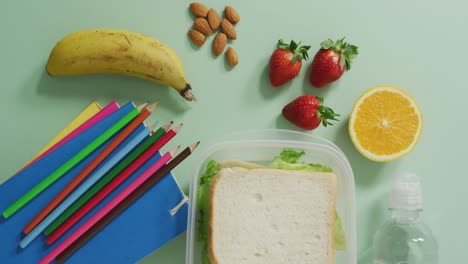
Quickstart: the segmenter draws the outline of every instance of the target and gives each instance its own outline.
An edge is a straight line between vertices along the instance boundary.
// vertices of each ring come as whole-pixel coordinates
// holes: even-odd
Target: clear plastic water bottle
[[[437,243],[429,227],[425,225],[421,219],[422,205],[422,196],[420,180],[416,175],[407,173],[396,176],[391,193],[390,202],[390,214],[389,218],[375,234],[373,242],[373,258],[374,264],[438,264],[438,248]]]

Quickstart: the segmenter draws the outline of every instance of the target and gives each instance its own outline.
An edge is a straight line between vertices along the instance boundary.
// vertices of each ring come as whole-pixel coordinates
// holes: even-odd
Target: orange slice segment
[[[402,89],[390,86],[377,86],[367,91],[358,99],[353,108],[350,118],[349,127],[349,131],[352,142],[359,152],[369,159],[380,162],[392,161],[400,158],[406,155],[414,148],[420,137],[423,126],[423,120],[421,110],[412,96]]]

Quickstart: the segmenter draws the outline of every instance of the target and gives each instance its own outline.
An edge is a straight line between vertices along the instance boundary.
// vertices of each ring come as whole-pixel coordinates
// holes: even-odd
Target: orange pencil
[[[90,162],[64,189],[51,200],[47,206],[42,209],[24,228],[23,231],[25,234],[29,234],[41,221],[65,199],[99,164],[110,155],[110,153],[114,150],[137,128],[152,112],[159,102],[156,102],[145,109],[127,125],[103,151],[97,155],[95,159]],[[143,108],[148,104],[144,104],[139,109]]]

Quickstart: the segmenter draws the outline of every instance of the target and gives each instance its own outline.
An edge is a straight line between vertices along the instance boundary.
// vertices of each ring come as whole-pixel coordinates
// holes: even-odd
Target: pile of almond
[[[193,28],[189,30],[188,34],[192,42],[200,48],[205,42],[207,37],[213,34],[215,30],[221,29],[216,35],[213,41],[212,46],[213,53],[217,56],[223,53],[224,50],[227,43],[227,38],[234,40],[237,38],[237,34],[234,25],[240,21],[240,17],[237,11],[230,6],[226,6],[224,12],[224,17],[222,20],[218,14],[213,8],[209,9],[204,5],[198,2],[190,3],[190,10],[196,18],[194,21]],[[232,67],[238,64],[238,55],[232,47],[229,47],[226,51],[225,55],[228,63]]]

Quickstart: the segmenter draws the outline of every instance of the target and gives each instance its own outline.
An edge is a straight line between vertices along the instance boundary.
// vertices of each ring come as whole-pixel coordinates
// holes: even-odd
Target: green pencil
[[[172,122],[161,127],[152,135],[146,139],[135,149],[131,152],[111,170],[102,178],[89,189],[76,201],[69,207],[46,228],[43,232],[48,236],[53,232],[85,204],[118,175],[144,152],[162,136],[166,133],[172,123]]]
[[[29,191],[4,210],[2,214],[4,218],[8,218],[19,210],[52,184],[74,167],[108,140],[132,120],[139,114],[139,110],[135,108],[127,114],[102,134],[85,147],[79,152],[65,163],[53,172]]]

